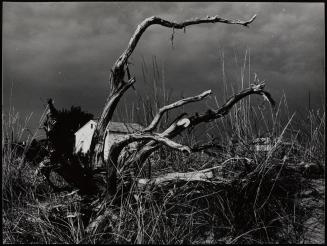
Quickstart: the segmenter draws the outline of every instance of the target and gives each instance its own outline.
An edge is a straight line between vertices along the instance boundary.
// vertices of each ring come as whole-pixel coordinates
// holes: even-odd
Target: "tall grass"
[[[16,178],[18,180],[20,171],[24,162],[24,158],[23,157],[29,143],[29,137],[27,140],[27,144],[23,145],[21,144],[23,136],[27,128],[26,127],[28,121],[31,115],[28,117],[26,119],[23,123],[19,122],[19,113],[14,112],[14,109],[10,109],[7,118],[5,114],[2,114],[2,180],[2,184],[3,204],[13,204],[15,200],[19,195],[14,193],[18,190],[24,190],[25,188],[24,183],[16,182]],[[12,188],[16,186],[16,189]]]
[[[307,111],[308,118],[303,122],[295,121],[293,113],[289,112],[285,94],[278,102],[277,106],[274,110],[267,104],[257,105],[253,99],[248,98],[235,106],[227,117],[213,121],[198,133],[194,132],[185,133],[178,137],[176,141],[192,145],[199,142],[198,135],[208,136],[200,141],[217,141],[225,147],[225,151],[213,150],[215,157],[202,153],[193,153],[187,156],[163,147],[151,155],[152,169],[152,177],[175,171],[184,172],[204,169],[220,165],[219,175],[233,182],[226,184],[176,181],[159,187],[150,187],[144,190],[135,184],[121,196],[119,206],[108,200],[102,202],[98,208],[98,214],[108,214],[105,219],[93,233],[86,233],[82,215],[87,207],[87,203],[76,193],[53,193],[41,177],[35,176],[33,166],[19,164],[22,158],[16,155],[11,144],[4,144],[12,139],[19,139],[20,132],[26,127],[19,126],[18,115],[11,113],[3,125],[3,206],[3,243],[129,243],[148,244],[215,243],[298,243],[303,241],[305,228],[304,223],[312,214],[313,209],[302,204],[301,195],[311,188],[311,178],[305,178],[301,172],[296,171],[301,162],[310,163],[319,163],[324,170],[325,150],[325,112]],[[164,75],[160,70],[157,61],[153,59],[151,71],[143,64],[143,79],[149,85],[148,89],[154,100],[144,97],[131,104],[125,101],[119,108],[115,116],[117,120],[140,123],[147,126],[159,108],[173,101],[173,94],[165,88]],[[251,83],[250,50],[242,62],[236,61],[241,67],[240,81],[241,89]],[[267,152],[255,151],[253,140],[259,137],[271,137],[273,147]],[[157,130],[162,130],[173,119],[174,113],[164,118]],[[228,88],[225,74],[223,80],[226,99],[234,88]],[[224,102],[218,98],[212,98],[217,107]],[[23,175],[16,175],[20,165]],[[180,108],[176,114],[183,112],[184,108]]]
[[[25,155],[33,139],[37,137],[38,131],[36,130],[33,134],[28,128],[28,123],[32,116],[31,114],[23,120],[20,117],[19,113],[15,112],[14,108],[10,106],[8,113],[2,112],[2,213],[3,243],[75,243],[80,241],[81,226],[80,219],[76,214],[79,209],[79,201],[69,196],[63,199],[61,194],[55,194],[42,177],[36,175],[36,167],[26,161]],[[59,214],[58,208],[63,207],[67,210],[63,214]],[[46,109],[41,116],[40,124],[45,114]]]
[[[126,200],[124,205],[119,208],[121,216],[117,226],[112,227],[113,235],[120,235],[115,242],[149,243],[189,243],[202,242],[247,243],[302,242],[305,229],[302,225],[305,220],[311,216],[310,209],[302,207],[299,197],[304,192],[311,187],[311,179],[303,179],[302,175],[295,171],[296,167],[303,163],[313,162],[324,167],[325,154],[324,150],[325,122],[325,112],[307,111],[308,119],[302,122],[296,120],[296,114],[290,114],[285,93],[278,101],[276,109],[271,108],[267,103],[259,105],[249,97],[235,106],[227,117],[215,121],[206,129],[211,129],[212,135],[218,136],[220,143],[228,147],[228,151],[222,153],[222,158],[237,157],[244,157],[252,160],[250,166],[243,168],[248,164],[240,162],[231,162],[226,165],[224,176],[235,175],[235,183],[245,179],[245,183],[240,184],[233,187],[221,187],[212,185],[187,183],[179,182],[147,192],[138,191],[137,199]],[[196,154],[186,157],[179,153],[168,151],[164,147],[155,153],[155,159],[154,176],[171,171],[190,171],[219,165],[219,159]],[[258,78],[251,75],[250,61],[250,56],[246,53],[241,69],[241,89],[252,83],[258,82]],[[267,152],[254,151],[253,140],[259,137],[269,137],[272,141],[272,148]],[[192,133],[188,133],[177,139],[192,145],[196,136]],[[223,67],[224,98],[228,98],[228,92],[235,88],[228,88],[224,73],[226,67]],[[143,103],[147,105],[152,105],[158,110],[158,104]],[[153,89],[154,96],[159,91],[158,87]],[[144,116],[144,123],[149,123],[148,117]],[[216,98],[216,106],[222,103]]]

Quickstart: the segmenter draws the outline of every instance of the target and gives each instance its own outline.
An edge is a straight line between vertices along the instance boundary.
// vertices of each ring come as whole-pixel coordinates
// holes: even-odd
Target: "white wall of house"
[[[83,153],[87,153],[90,147],[92,138],[93,135],[97,124],[95,121],[91,120],[88,122],[81,128],[75,133],[75,151],[76,153],[80,151]]]
[[[81,152],[85,154],[89,151],[93,135],[95,131],[97,125],[97,121],[91,120],[88,122],[75,133],[75,153]],[[107,160],[108,158],[110,149],[113,144],[114,143],[119,141],[125,138],[126,137],[126,133],[117,132],[113,131],[108,131],[110,132],[106,136],[104,147],[104,159]],[[130,146],[128,147],[135,148],[136,144],[135,142],[128,145]]]
[[[97,122],[91,120],[88,122],[81,128],[75,133],[75,151],[76,153],[80,151],[85,154],[89,150],[91,143],[92,138],[96,128]],[[127,135],[123,133],[119,133],[109,132],[106,137],[105,141],[104,152],[104,159],[107,160],[109,153],[110,148],[113,144],[113,143],[118,141],[122,139]]]

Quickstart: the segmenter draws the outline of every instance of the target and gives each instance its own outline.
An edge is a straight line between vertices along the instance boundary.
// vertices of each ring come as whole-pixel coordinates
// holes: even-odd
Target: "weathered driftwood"
[[[111,148],[109,154],[108,161],[105,161],[103,152],[105,133],[117,106],[121,98],[124,94],[135,82],[135,78],[132,78],[128,69],[128,59],[132,54],[145,30],[152,25],[159,25],[170,28],[177,29],[184,29],[189,26],[205,23],[220,23],[241,25],[246,27],[253,22],[256,16],[255,15],[247,21],[234,20],[221,18],[217,16],[201,18],[197,18],[179,23],[165,20],[158,17],[151,17],[146,19],[138,25],[126,48],[112,67],[109,82],[109,92],[105,105],[93,136],[90,149],[91,163],[93,167],[101,167],[99,171],[95,170],[96,175],[101,176],[100,170],[104,172],[104,180],[101,181],[93,175],[87,175],[81,170],[78,172],[77,181],[70,180],[76,187],[76,183],[82,182],[83,184],[78,187],[86,191],[90,192],[95,186],[97,191],[107,190],[110,194],[115,194],[117,186],[117,172],[122,165],[128,167],[141,167],[150,154],[161,146],[165,145],[175,150],[187,153],[198,150],[175,142],[171,140],[186,129],[191,129],[203,122],[208,122],[217,119],[226,115],[234,105],[245,97],[255,94],[263,96],[274,106],[274,102],[269,93],[264,90],[264,83],[253,85],[228,99],[226,103],[216,110],[210,110],[190,116],[184,113],[175,119],[165,130],[160,133],[154,132],[162,117],[167,111],[175,109],[188,103],[197,102],[204,99],[212,93],[210,89],[198,95],[179,100],[160,109],[150,124],[142,131],[127,135],[125,139],[114,144]],[[66,167],[74,167],[74,159],[60,154],[54,150],[51,159],[56,162],[60,162],[68,171],[74,170]],[[195,179],[203,179],[204,175],[208,177],[212,174],[200,171],[198,174],[172,174],[164,179],[174,178]],[[50,115],[49,121],[55,124],[55,109],[51,100],[49,101]],[[132,142],[137,142],[137,148],[132,152],[127,152],[123,149]],[[51,136],[51,126],[48,132]]]
[[[139,187],[150,186],[160,186],[170,182],[182,181],[191,182],[207,182],[217,184],[228,184],[232,182],[232,179],[222,177],[222,173],[225,165],[231,161],[242,160],[250,164],[252,161],[251,159],[243,157],[234,157],[228,159],[220,164],[214,167],[209,168],[197,171],[187,172],[182,173],[180,172],[169,173],[155,178],[149,179],[138,179],[137,181]]]
[[[217,183],[215,182],[224,183],[228,183],[230,180],[222,178],[222,177],[214,175],[214,172],[211,170],[202,170],[198,171],[182,173],[178,172],[173,173],[169,173],[152,179],[139,179],[137,180],[139,188],[140,187],[147,185],[153,186],[151,185],[159,186],[165,183],[170,182],[181,181],[191,182],[195,181],[200,182],[198,181],[205,182],[210,182]]]
[[[114,186],[116,182],[116,169],[119,163],[117,162],[124,147],[132,141],[142,142],[143,148],[138,148],[126,161],[126,166],[135,165],[141,165],[157,146],[164,144],[179,150],[188,152],[191,150],[186,146],[181,146],[169,140],[187,128],[192,127],[202,122],[206,122],[225,115],[236,102],[251,94],[260,94],[271,98],[269,94],[263,90],[264,85],[255,85],[230,99],[222,108],[215,111],[209,111],[201,115],[179,119],[172,124],[165,132],[158,134],[151,133],[159,122],[163,114],[167,111],[188,103],[201,100],[211,93],[211,91],[207,91],[198,96],[181,100],[162,108],[154,118],[151,124],[146,128],[144,132],[130,137],[122,143],[118,143],[112,147],[109,156],[109,160],[106,164],[103,157],[103,149],[105,132],[120,99],[127,90],[132,86],[135,81],[131,76],[128,69],[128,60],[135,48],[145,30],[152,25],[159,25],[170,28],[177,29],[184,29],[189,26],[204,23],[220,23],[241,25],[246,27],[253,22],[256,16],[246,21],[225,19],[217,16],[209,17],[203,18],[197,18],[179,23],[165,20],[158,17],[151,17],[146,19],[140,24],[139,24],[129,42],[127,47],[112,67],[109,83],[110,91],[101,116],[92,140],[90,152],[92,156],[93,165],[102,166],[107,167],[108,177],[107,183]],[[144,140],[149,141],[144,146]],[[128,81],[125,81],[126,72]]]
[[[245,97],[254,94],[262,95],[266,99],[272,104],[270,105],[275,105],[275,103],[271,96],[268,92],[263,89],[265,85],[262,83],[258,85],[253,85],[249,88],[244,90],[237,94],[229,98],[226,103],[216,110],[207,110],[205,113],[199,114],[198,113],[192,116],[188,117],[183,117],[179,120],[175,121],[164,131],[159,135],[167,138],[173,138],[184,131],[185,129],[194,127],[199,124],[203,122],[209,122],[216,119],[220,118],[226,115],[235,104]],[[137,163],[143,163],[151,153],[160,147],[158,143],[154,141],[150,141],[141,149],[136,153],[131,161]]]
[[[160,108],[158,112],[155,116],[153,120],[148,127],[143,130],[143,132],[146,132],[153,131],[158,124],[160,120],[164,113],[172,109],[183,106],[184,105],[193,102],[199,101],[211,94],[211,90],[207,90],[209,91],[206,91],[197,96],[191,97],[186,98]]]
[[[225,19],[217,16],[202,18],[197,18],[179,23],[165,20],[161,18],[153,16],[146,19],[138,25],[125,50],[112,67],[111,74],[109,81],[109,85],[110,91],[101,116],[92,140],[91,149],[92,158],[95,163],[102,161],[101,152],[103,148],[105,131],[112,117],[118,103],[124,92],[136,81],[132,78],[129,82],[125,82],[125,71],[129,74],[128,67],[128,60],[135,48],[145,30],[152,25],[159,25],[170,28],[179,29],[183,29],[189,26],[204,23],[217,23],[234,24],[246,26],[253,22],[256,16],[254,15],[252,18],[246,21]]]

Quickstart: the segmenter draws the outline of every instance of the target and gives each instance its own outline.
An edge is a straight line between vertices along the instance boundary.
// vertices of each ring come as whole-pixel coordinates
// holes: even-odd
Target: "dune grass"
[[[104,201],[99,205],[98,212],[106,215],[106,219],[93,233],[87,233],[83,224],[83,198],[75,192],[66,192],[54,193],[43,178],[35,174],[36,167],[24,162],[23,155],[16,152],[14,143],[19,142],[28,120],[21,122],[18,115],[10,111],[9,115],[3,115],[2,155],[3,233],[3,243],[107,243],[169,244],[252,243],[297,243],[308,242],[306,223],[323,204],[324,184],[320,183],[321,192],[317,190],[316,181],[324,179],[325,159],[325,112],[307,111],[307,118],[302,121],[296,120],[294,115],[289,113],[286,97],[282,97],[276,109],[271,109],[267,106],[256,106],[248,99],[237,105],[228,116],[206,125],[206,135],[215,133],[218,143],[226,147],[224,151],[213,150],[215,156],[210,156],[205,153],[193,153],[188,156],[162,148],[151,155],[153,177],[174,171],[183,172],[198,170],[221,165],[219,175],[232,181],[228,183],[193,182],[177,181],[158,187],[153,187],[143,190],[134,185],[122,195],[119,207],[110,201]],[[171,100],[164,88],[158,88],[154,83],[154,94],[157,99],[153,112]],[[272,138],[272,145],[269,151],[256,151],[252,141],[257,138],[266,136]],[[133,108],[143,108],[144,114],[143,125],[148,123],[150,102],[140,100]],[[195,132],[178,136],[178,141],[191,145],[197,142]],[[134,121],[137,113],[133,114],[122,107],[120,117],[127,121]],[[299,169],[300,165],[314,163],[321,168],[317,171],[310,174],[307,169]]]
[[[3,200],[3,243],[159,243],[163,244],[198,243],[297,243],[302,241],[305,229],[302,224],[312,215],[313,208],[301,206],[301,196],[310,189],[312,178],[306,178],[294,168],[302,162],[324,164],[324,152],[322,138],[324,134],[325,115],[315,115],[311,112],[312,135],[302,143],[297,140],[299,133],[291,134],[286,138],[286,133],[292,124],[291,118],[278,133],[273,148],[267,153],[257,152],[250,148],[251,136],[243,136],[237,147],[221,154],[221,160],[236,156],[251,159],[249,163],[240,159],[231,160],[224,165],[221,175],[234,181],[227,185],[210,183],[188,182],[176,182],[160,187],[144,190],[140,190],[134,187],[129,191],[119,207],[109,204],[103,204],[103,209],[111,206],[112,215],[108,216],[106,223],[98,228],[92,235],[86,233],[82,222],[80,198],[78,194],[54,193],[41,176],[35,176],[35,167],[28,165],[21,165],[21,156],[17,156],[14,148],[9,144],[3,144],[2,166],[3,170],[2,188]],[[191,171],[221,165],[220,159],[196,153],[186,156],[163,148],[155,153],[152,158],[155,163],[152,175],[156,176],[173,171]],[[19,124],[17,119],[9,124]],[[239,116],[234,122],[245,118]]]

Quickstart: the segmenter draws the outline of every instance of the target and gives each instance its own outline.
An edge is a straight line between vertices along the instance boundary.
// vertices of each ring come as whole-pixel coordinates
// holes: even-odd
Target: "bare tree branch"
[[[211,90],[208,90],[196,96],[186,98],[175,102],[171,104],[165,106],[159,109],[159,111],[155,116],[153,120],[148,127],[143,130],[143,132],[147,132],[151,131],[156,127],[164,113],[172,109],[177,108],[183,105],[193,102],[199,101],[211,94]]]
[[[112,115],[115,108],[115,105],[118,104],[119,100],[128,88],[130,88],[135,82],[135,78],[131,78],[127,83],[121,85],[115,92],[107,101],[104,109],[102,115]],[[98,129],[100,132],[104,132],[109,122],[109,117],[101,117],[99,120],[98,127],[99,125]]]
[[[269,92],[264,90],[265,83],[255,85],[251,85],[251,87],[242,91],[239,93],[234,95],[228,99],[226,103],[216,110],[208,110],[204,113],[200,115],[201,114],[196,114],[190,117],[183,118],[172,125],[165,131],[161,134],[166,137],[170,138],[175,136],[183,130],[188,127],[192,127],[202,122],[208,122],[222,117],[229,113],[230,109],[238,102],[245,97],[254,94],[262,95],[266,99],[267,99],[273,107],[275,103],[271,96]],[[191,121],[186,127],[184,123],[186,119],[187,120]]]
[[[193,127],[203,122],[208,122],[222,117],[226,115],[235,104],[245,97],[254,94],[262,95],[266,99],[267,99],[273,107],[275,103],[270,94],[266,91],[264,89],[265,84],[261,83],[263,84],[253,85],[249,88],[244,90],[228,99],[227,102],[218,109],[213,111],[209,109],[206,113],[200,114],[196,114],[190,117],[185,117],[177,121],[172,123],[164,132],[160,133],[160,136],[168,138],[173,138],[188,128]],[[159,147],[154,141],[149,141],[134,157],[134,161],[137,163],[143,163],[149,155]]]
[[[154,185],[159,186],[164,184],[168,182],[177,181],[184,180],[182,181],[190,182],[195,181],[199,182],[200,181],[204,182],[217,183],[222,183],[227,184],[231,181],[230,180],[220,177],[216,175],[215,174],[213,170],[202,170],[198,171],[182,173],[177,172],[173,173],[169,173],[152,179],[139,179],[137,180],[139,188],[140,187],[147,185]],[[218,169],[222,167],[216,167]]]
[[[230,109],[238,102],[245,97],[254,94],[263,95],[264,99],[268,100],[271,105],[274,107],[275,103],[270,94],[270,93],[264,90],[265,85],[266,84],[262,83],[261,84],[255,85],[251,85],[251,87],[242,91],[239,93],[230,97],[227,101],[222,107],[215,111],[209,110],[205,113],[201,115],[196,115],[189,118],[190,122],[191,120],[191,125],[195,125],[200,123],[203,122],[208,122],[221,117],[229,113]]]
[[[128,161],[136,163],[139,161],[143,162],[161,143],[173,149],[189,153],[193,150],[187,146],[177,143],[172,140],[170,140],[188,128],[189,129],[202,122],[208,122],[223,116],[227,114],[234,104],[243,98],[251,94],[260,94],[273,103],[271,95],[263,90],[265,84],[254,85],[229,99],[220,109],[214,110],[210,110],[200,115],[189,116],[183,115],[174,120],[172,124],[163,132],[159,134],[151,133],[159,123],[163,115],[169,110],[179,107],[188,103],[199,101],[211,94],[210,90],[204,92],[200,95],[183,99],[161,108],[148,127],[141,133],[135,133],[128,135],[126,139],[113,145],[110,150],[108,162],[106,164],[103,157],[103,149],[105,138],[105,134],[117,106],[121,98],[128,89],[135,83],[135,79],[131,77],[128,67],[128,60],[135,49],[141,37],[148,27],[152,25],[162,25],[160,26],[176,29],[183,29],[189,26],[205,23],[220,23],[241,25],[246,27],[253,22],[256,17],[255,15],[247,21],[226,19],[216,16],[201,18],[196,18],[181,22],[176,22],[170,21],[154,16],[146,19],[138,25],[126,48],[113,66],[111,72],[109,81],[110,91],[100,118],[91,142],[90,151],[92,165],[97,166],[106,166],[108,180],[113,177],[109,184],[113,186],[113,192],[116,186],[114,166],[117,166],[117,161],[122,151],[129,143],[142,141],[142,145],[139,145],[140,148],[133,154],[134,160],[130,159]],[[56,112],[51,100],[49,100],[50,116],[52,116],[55,125]],[[69,160],[61,160],[64,164],[69,164]],[[125,73],[127,73],[127,83],[125,80]]]
[[[164,144],[165,145],[173,149],[184,152],[190,153],[191,149],[187,146],[177,143],[168,138],[162,136],[158,134],[146,134],[134,133],[128,135],[121,141],[117,143],[116,143],[111,147],[109,155],[110,156],[110,160],[115,166],[117,161],[120,154],[124,147],[133,142],[137,141],[148,140],[152,140],[151,142]]]
[[[110,93],[101,116],[94,135],[93,136],[90,150],[93,162],[98,163],[101,157],[100,153],[103,148],[105,129],[112,118],[113,114],[120,99],[123,94],[132,84],[132,83],[124,81],[125,71],[126,69],[128,77],[130,77],[129,71],[127,71],[128,61],[142,35],[148,27],[155,24],[170,28],[182,29],[188,26],[204,23],[217,23],[234,24],[246,26],[253,22],[256,16],[254,15],[252,18],[246,21],[225,19],[217,16],[202,18],[198,18],[178,23],[162,19],[162,18],[153,16],[146,19],[140,24],[138,25],[125,50],[117,60],[112,68],[109,81]]]
[[[179,23],[171,21],[166,20],[159,17],[153,16],[146,19],[140,24],[138,26],[132,37],[129,42],[128,46],[122,55],[120,56],[115,65],[116,68],[121,67],[125,64],[132,53],[145,30],[150,26],[155,24],[170,28],[179,29],[183,29],[188,26],[205,23],[216,23],[235,24],[245,26],[247,26],[253,22],[256,17],[256,14],[250,19],[246,21],[226,19],[220,17],[216,15],[217,16],[210,17],[208,16],[204,18],[196,18]]]
[[[132,86],[135,82],[135,78],[131,78],[128,82],[121,85],[108,99],[106,103],[101,116],[97,125],[96,130],[92,138],[90,149],[91,156],[93,156],[93,162],[96,163],[100,160],[101,160],[100,156],[99,156],[103,146],[104,142],[104,135],[105,131],[108,126],[113,114],[116,107],[120,99],[123,95],[126,90]]]
[[[191,149],[187,146],[179,144],[173,141],[158,134],[148,135],[144,135],[132,134],[128,136],[128,141],[134,141],[151,140],[155,141],[155,142],[163,144],[173,149],[181,151],[190,153],[191,151]]]
[[[182,180],[187,182],[196,181],[200,181],[214,183],[224,184],[228,184],[232,181],[226,178],[222,178],[220,174],[224,168],[227,163],[234,160],[244,160],[249,163],[252,160],[244,157],[234,157],[226,160],[217,166],[201,170],[191,172],[181,173],[178,172],[166,174],[152,179],[138,179],[138,187],[142,187],[146,185],[154,185],[159,186],[169,182]]]

